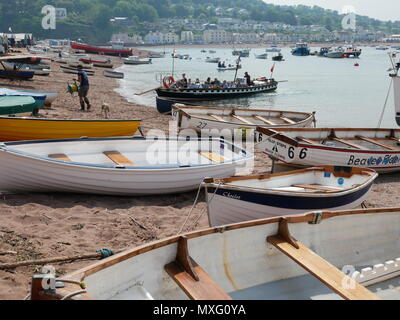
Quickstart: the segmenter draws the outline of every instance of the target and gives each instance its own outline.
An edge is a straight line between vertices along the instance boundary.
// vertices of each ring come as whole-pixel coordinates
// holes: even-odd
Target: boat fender
[[[101,259],[107,258],[113,255],[114,255],[114,254],[113,250],[107,248],[103,248],[103,249],[96,250],[96,252],[101,254]]]
[[[166,76],[165,78],[164,76],[163,83],[163,84],[165,88],[169,88],[175,81],[173,77],[171,76]]]

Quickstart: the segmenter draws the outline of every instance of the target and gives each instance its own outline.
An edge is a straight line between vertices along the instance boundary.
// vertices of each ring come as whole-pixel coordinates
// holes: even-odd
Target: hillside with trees
[[[143,29],[143,22],[153,22],[160,18],[189,18],[202,19],[214,22],[221,17],[229,17],[238,19],[274,22],[279,22],[291,25],[318,25],[323,26],[330,30],[340,29],[343,16],[336,11],[324,9],[316,6],[312,7],[300,5],[296,6],[280,6],[269,4],[261,0],[119,0],[4,0],[0,0],[0,32],[8,32],[10,26],[15,33],[21,32],[32,33],[39,38],[61,38],[82,39],[93,42],[104,42],[110,39],[112,33],[124,31],[124,27],[113,25],[109,20],[114,17],[128,17],[135,25],[129,29],[139,32]],[[67,19],[57,20],[57,28],[53,30],[44,30],[40,24],[44,16],[41,12],[44,5],[52,5],[58,8],[65,8],[67,12]],[[358,26],[374,31],[384,31],[394,33],[400,33],[400,22],[384,22],[364,16],[357,16],[357,22]]]

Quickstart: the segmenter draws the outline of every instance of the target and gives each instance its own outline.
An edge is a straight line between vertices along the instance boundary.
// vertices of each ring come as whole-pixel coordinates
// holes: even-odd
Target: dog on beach
[[[107,119],[109,118],[110,108],[109,104],[108,104],[105,102],[103,102],[101,110],[102,110],[102,115]]]

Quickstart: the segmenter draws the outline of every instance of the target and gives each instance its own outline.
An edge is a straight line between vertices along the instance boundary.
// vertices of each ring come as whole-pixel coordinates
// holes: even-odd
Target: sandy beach
[[[34,194],[0,195],[0,264],[26,260],[90,254],[101,248],[108,248],[117,251],[136,246],[177,234],[193,204],[197,191],[182,194],[146,197],[121,197],[69,194]],[[59,96],[50,108],[40,110],[39,117],[51,118],[104,119],[100,108],[104,102],[110,105],[110,118],[119,119],[143,119],[142,126],[144,133],[151,129],[168,130],[169,116],[159,114],[155,108],[144,106],[139,106],[128,102],[115,91],[118,86],[118,80],[102,76],[103,68],[94,68],[96,76],[90,77],[91,85],[89,96],[92,106],[91,112],[80,112],[79,97],[67,93],[67,84],[72,82],[74,75],[63,73],[57,63],[52,63],[52,71],[49,77],[35,76],[34,80],[20,83],[13,83],[6,80],[0,80],[0,87],[15,89],[44,90],[55,90],[60,92]],[[22,299],[29,293],[31,276],[40,270],[40,266],[34,265],[7,270],[0,270],[0,300]],[[369,207],[386,207],[397,206],[400,202],[400,174],[380,175],[365,206]],[[53,264],[60,276],[94,262],[86,260],[70,263]],[[270,172],[271,161],[264,155],[256,151],[255,173]],[[192,223],[206,206],[202,195],[193,213]],[[208,219],[205,212],[194,229],[202,229],[208,227]],[[115,68],[122,64],[121,58],[112,58]],[[12,251],[17,254],[1,254],[6,251]]]

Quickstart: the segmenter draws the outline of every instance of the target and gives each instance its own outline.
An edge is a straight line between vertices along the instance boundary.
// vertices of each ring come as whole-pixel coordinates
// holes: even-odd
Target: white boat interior
[[[246,156],[246,152],[225,141],[217,139],[181,140],[131,138],[123,139],[118,138],[96,139],[84,139],[79,139],[23,143],[8,143],[0,148],[8,152],[20,154],[29,157],[35,157],[47,159],[50,161],[61,161],[79,165],[86,165],[110,167],[121,166],[129,167],[133,169],[138,168],[155,168],[210,165],[216,163],[227,163],[238,160],[242,160]]]
[[[335,171],[334,167],[318,167],[276,174],[258,175],[254,176],[219,179],[211,179],[213,184],[221,186],[225,188],[232,189],[249,190],[255,192],[261,192],[265,191],[269,193],[273,193],[278,190],[277,194],[291,194],[302,193],[309,194],[313,197],[318,196],[318,194],[325,195],[328,193],[333,195],[340,192],[357,188],[361,188],[366,184],[374,180],[378,175],[374,170],[368,169],[349,168],[349,173],[339,170]]]
[[[313,113],[296,112],[274,110],[254,109],[223,108],[201,107],[189,107],[177,104],[178,105],[173,106],[173,112],[179,110],[188,116],[193,117],[222,122],[245,125],[262,126],[289,126],[308,119],[313,119],[314,115]]]
[[[399,248],[400,208],[368,209],[359,210],[314,212],[298,216],[272,218],[208,229],[166,239],[126,251],[65,276],[64,278],[84,282],[87,292],[77,295],[73,299],[118,299],[137,300],[159,299],[176,300],[180,299],[213,300],[247,299],[260,300],[286,299],[297,300],[339,299],[360,300],[400,299],[400,260]],[[77,286],[65,283],[66,287],[57,291],[60,298],[77,290]],[[32,298],[44,299],[43,292],[32,290]]]
[[[380,151],[384,150],[389,152],[391,151],[396,152],[400,151],[400,129],[353,129],[337,128],[333,129],[327,128],[296,128],[280,129],[278,128],[273,130],[260,128],[259,132],[269,132],[271,135],[280,133],[292,139],[297,142],[313,145],[320,145],[335,148],[356,149],[354,150]]]

